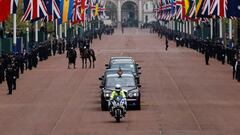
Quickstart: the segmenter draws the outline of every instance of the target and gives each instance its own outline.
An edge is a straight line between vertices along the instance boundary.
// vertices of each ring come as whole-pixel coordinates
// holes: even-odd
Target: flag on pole
[[[204,1],[202,5],[202,11],[200,15],[199,13],[199,17],[209,17],[210,15],[210,10],[211,4],[213,0],[204,0]]]
[[[227,5],[227,0],[213,0],[213,2],[211,4],[210,11],[210,15],[215,15],[221,17],[226,17]]]
[[[234,17],[240,18],[240,0],[231,0],[228,2],[227,9],[228,9],[227,12],[227,17],[230,18],[236,18]]]
[[[72,15],[73,5],[74,5],[73,0],[61,0],[61,4],[60,9],[61,7],[61,12],[62,16],[61,23],[63,23],[67,22],[67,21],[72,19]]]
[[[17,11],[18,1],[20,0],[11,0],[11,7],[10,12],[11,14],[15,14]]]
[[[35,21],[45,17],[48,16],[47,8],[43,0],[24,0],[24,14],[21,20],[23,21],[32,20],[30,21]]]
[[[195,5],[196,11],[195,9],[195,14],[196,18],[198,15],[199,17],[202,10],[203,0],[195,0]]]
[[[182,0],[176,0],[176,19],[184,19],[185,13],[184,5],[184,1]]]
[[[72,22],[74,24],[80,23],[82,21],[81,14],[81,0],[74,0],[74,5],[73,9]]]
[[[1,9],[0,16],[0,22],[5,21],[10,13],[10,1],[8,0],[0,0],[0,5]]]
[[[99,4],[98,0],[96,0],[96,2],[95,6],[96,4],[95,9],[95,16],[97,17],[99,13]]]
[[[46,4],[48,10],[48,14],[47,19],[48,21],[52,21],[56,19],[60,19],[61,17],[60,8],[59,10],[60,4],[60,0],[45,0],[45,4]]]
[[[195,0],[189,0],[189,7],[186,13],[186,15],[189,19],[193,19],[195,15],[195,11],[196,9],[195,4]]]

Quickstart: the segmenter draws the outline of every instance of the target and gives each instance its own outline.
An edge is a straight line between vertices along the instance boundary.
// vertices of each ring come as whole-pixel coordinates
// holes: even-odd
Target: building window
[[[148,4],[146,4],[146,10],[148,10]]]
[[[148,23],[148,16],[146,14],[145,19],[145,23]]]

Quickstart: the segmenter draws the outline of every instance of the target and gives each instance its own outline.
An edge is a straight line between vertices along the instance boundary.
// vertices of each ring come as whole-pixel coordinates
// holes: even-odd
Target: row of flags
[[[155,15],[159,20],[170,20],[175,19],[188,20],[192,20],[196,21],[203,20],[203,21],[214,16],[222,18],[240,18],[240,0],[159,0],[157,4],[156,2],[157,8],[154,9]]]
[[[0,22],[1,22],[7,19],[7,17],[11,14],[15,14],[17,11],[17,6],[19,2],[23,2],[23,7],[24,13],[22,17],[21,21],[31,21],[33,22],[42,19],[49,21],[59,20],[57,21],[60,23],[64,23],[70,21],[75,24],[79,23],[83,23],[86,21],[90,21],[95,18],[98,18],[102,16],[105,16],[105,8],[106,0],[0,0],[0,6],[2,10],[7,12],[0,12]]]

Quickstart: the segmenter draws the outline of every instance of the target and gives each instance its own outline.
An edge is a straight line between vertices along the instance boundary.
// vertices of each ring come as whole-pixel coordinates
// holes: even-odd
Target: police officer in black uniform
[[[14,77],[14,73],[13,69],[10,64],[7,66],[6,73],[6,79],[9,92],[8,93],[10,96],[12,93],[13,83]]]
[[[205,50],[204,51],[205,55],[205,59],[206,65],[209,65],[209,56],[210,58],[209,53],[209,40],[205,40],[204,44]]]

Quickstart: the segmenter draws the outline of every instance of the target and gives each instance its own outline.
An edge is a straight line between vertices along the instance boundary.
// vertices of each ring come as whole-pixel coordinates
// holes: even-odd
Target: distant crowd
[[[75,47],[73,48],[85,46],[90,47],[90,44],[94,41],[92,40],[99,38],[101,41],[102,37],[102,34],[108,35],[112,35],[114,32],[114,28],[107,26],[105,26],[99,29],[89,30],[88,30],[84,32],[81,36],[70,37],[65,39],[60,39],[52,38],[46,41],[38,43],[35,43],[29,50],[23,49],[23,51],[22,52],[10,53],[4,53],[0,58],[0,84],[1,84],[5,81],[7,82],[8,90],[8,94],[11,95],[13,90],[16,90],[16,81],[20,78],[20,74],[24,74],[25,69],[26,70],[32,70],[38,66],[39,62],[47,60],[50,56],[54,56],[57,54],[62,55],[60,54],[65,54],[65,51],[68,50],[73,47]]]
[[[228,64],[232,66],[233,71],[232,73],[233,79],[236,79],[239,83],[240,81],[240,45],[234,44],[236,43],[232,40],[228,40],[227,45],[224,44],[223,39],[219,38],[217,38],[214,40],[210,40],[209,38],[203,39],[199,38],[199,37],[180,32],[176,32],[172,30],[160,25],[161,24],[157,23],[151,25],[150,29],[150,33],[157,33],[158,37],[162,38],[164,35],[166,39],[166,50],[168,46],[168,40],[172,40],[176,42],[176,47],[184,47],[193,49],[200,53],[204,54],[205,58],[205,61],[206,65],[209,65],[209,59],[212,58],[216,59],[222,63],[223,64],[227,63]]]

